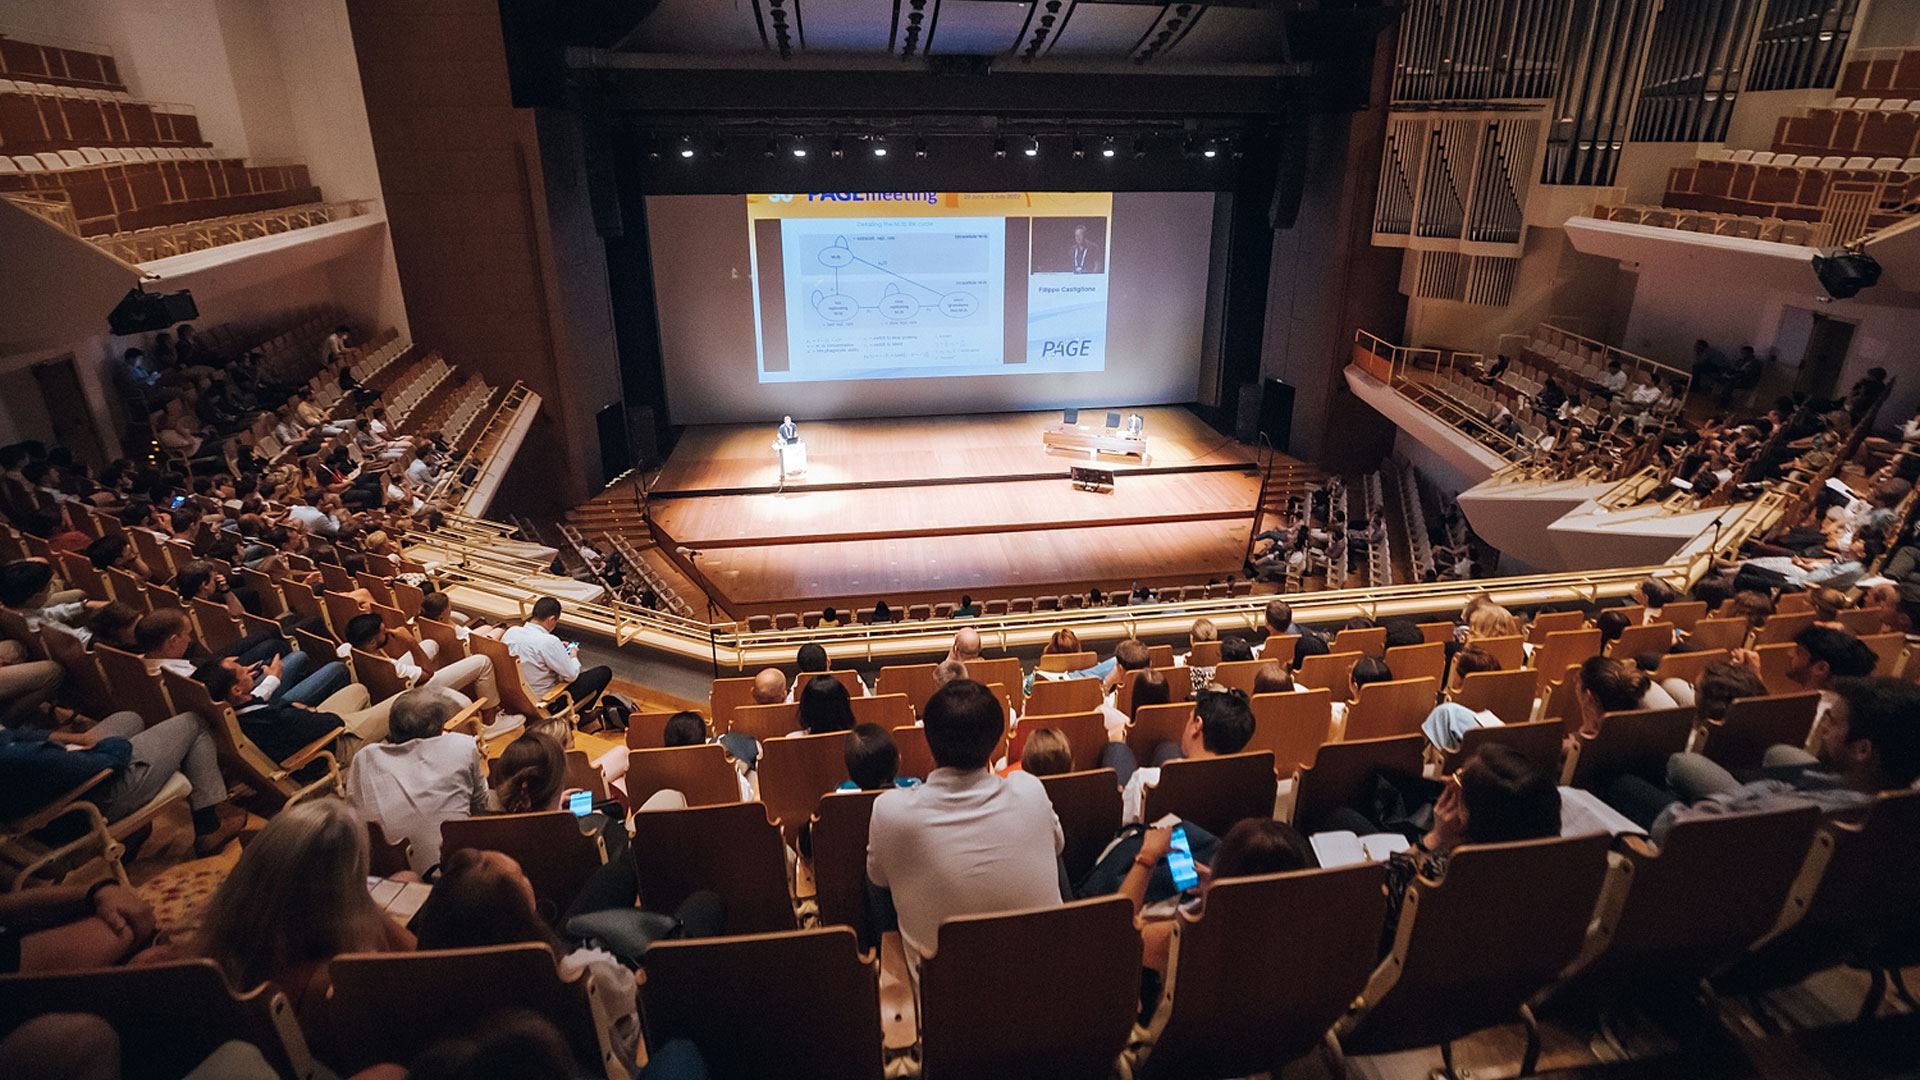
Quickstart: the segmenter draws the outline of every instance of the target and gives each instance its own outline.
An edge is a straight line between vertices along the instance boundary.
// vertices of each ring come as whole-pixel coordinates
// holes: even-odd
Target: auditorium
[[[1920,0],[0,0],[0,1078],[7,1080],[1415,1080],[1920,1076]]]

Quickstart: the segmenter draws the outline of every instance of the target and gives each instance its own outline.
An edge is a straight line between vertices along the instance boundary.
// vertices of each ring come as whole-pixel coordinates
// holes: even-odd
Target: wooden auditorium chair
[[[1052,715],[1084,712],[1096,709],[1104,702],[1104,692],[1100,681],[1091,677],[1061,680],[1036,680],[1027,698],[1026,707],[1022,715]]]
[[[600,833],[582,831],[579,818],[565,809],[527,813],[485,815],[444,821],[441,825],[442,858],[460,849],[495,850],[516,860],[533,887],[538,912],[557,927],[589,879],[606,863],[607,853]]]
[[[1524,669],[1470,673],[1462,679],[1460,689],[1453,697],[1454,702],[1474,711],[1490,711],[1505,724],[1521,724],[1531,719],[1536,696],[1536,679],[1534,674]]]
[[[796,921],[791,899],[785,848],[779,831],[760,802],[737,803],[669,810],[642,810],[632,816],[633,839],[630,847],[641,886],[641,906],[646,910],[671,915],[692,892],[707,890],[719,894],[726,907],[726,934],[760,933],[795,929]]]
[[[1098,768],[1101,755],[1108,741],[1105,717],[1101,712],[1085,711],[1070,714],[1056,715],[1029,714],[1018,721],[1008,748],[1007,762],[1018,765],[1027,740],[1033,732],[1042,729],[1054,729],[1066,737],[1069,747],[1073,772]]]
[[[699,745],[631,751],[625,780],[626,802],[629,807],[639,807],[661,790],[680,791],[689,807],[717,805],[738,802],[741,798],[740,776],[724,748],[715,742]]]
[[[801,825],[812,817],[821,799],[848,780],[845,756],[846,732],[832,732],[823,734],[768,739],[763,742],[757,766],[759,794],[769,816],[780,829],[787,843],[794,843]]]
[[[1692,706],[1669,709],[1634,710],[1606,714],[1597,736],[1577,735],[1562,769],[1561,784],[1596,792],[1621,774],[1636,774],[1657,786],[1664,787],[1668,759],[1688,747],[1696,714]]]
[[[1113,769],[1095,769],[1041,777],[1064,834],[1065,846],[1062,855],[1069,881],[1078,882],[1092,869],[1100,853],[1122,827],[1123,798]]]
[[[1463,734],[1459,748],[1441,753],[1440,775],[1449,775],[1477,754],[1482,747],[1492,744],[1503,745],[1523,755],[1537,772],[1550,776],[1560,776],[1562,764],[1564,725],[1558,719],[1542,721],[1473,728]]]
[[[1396,679],[1363,685],[1347,713],[1343,739],[1380,738],[1420,732],[1422,722],[1435,706],[1438,690],[1438,680],[1430,677]]]
[[[1348,805],[1374,770],[1387,770],[1415,776],[1421,775],[1425,749],[1429,744],[1424,735],[1416,735],[1323,744],[1316,753],[1311,765],[1301,768],[1296,777],[1290,823],[1303,831],[1315,828],[1321,816],[1335,808]]]
[[[868,910],[866,865],[867,839],[873,803],[881,792],[860,790],[831,792],[819,800],[810,822],[811,861],[819,926],[851,926],[864,949],[878,946],[879,936]]]
[[[1171,812],[1218,836],[1223,836],[1236,822],[1249,817],[1272,819],[1277,796],[1277,779],[1274,773],[1274,758],[1271,752],[1262,750],[1203,758],[1172,760],[1161,768],[1159,781],[1144,790],[1144,820],[1152,822]]]
[[[1706,756],[1735,774],[1758,771],[1769,747],[1784,745],[1799,748],[1805,746],[1822,696],[1816,691],[1735,699],[1720,720],[1710,720],[1701,725],[1704,738],[1700,748]]]
[[[1291,779],[1300,768],[1310,764],[1320,746],[1328,740],[1331,726],[1331,691],[1322,689],[1254,695],[1249,702],[1256,726],[1245,750],[1270,750],[1274,755],[1276,773],[1283,779]]]
[[[231,707],[224,702],[215,702],[203,683],[169,670],[162,673],[169,697],[184,710],[201,715],[218,751],[221,767],[230,782],[237,781],[250,789],[267,814],[308,798],[344,794],[344,775],[331,748],[341,732],[329,732],[279,763],[258,748],[244,733]],[[308,770],[308,766],[318,764],[318,769]]]

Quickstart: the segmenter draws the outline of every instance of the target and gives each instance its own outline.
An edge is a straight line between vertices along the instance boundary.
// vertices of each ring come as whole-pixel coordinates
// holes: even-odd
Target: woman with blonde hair
[[[1075,631],[1069,628],[1062,628],[1054,632],[1049,642],[1042,650],[1043,655],[1069,655],[1081,652],[1080,642]]]
[[[1468,617],[1466,641],[1471,642],[1483,639],[1516,636],[1523,633],[1522,621],[1503,606],[1489,602],[1476,607]]]
[[[320,1004],[326,995],[328,961],[343,953],[412,951],[415,939],[375,904],[367,888],[369,857],[367,825],[344,800],[326,797],[283,808],[244,848],[236,864],[209,901],[193,947],[196,954],[214,960],[237,991],[270,981],[285,990],[297,1011]]]

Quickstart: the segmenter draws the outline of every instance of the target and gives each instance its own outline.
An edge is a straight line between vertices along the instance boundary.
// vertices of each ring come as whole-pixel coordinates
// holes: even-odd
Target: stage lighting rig
[[[1039,142],[1037,136],[1030,136],[1027,141],[1023,153],[1030,158],[1036,158],[1039,154]]]
[[[1115,140],[1113,137],[1109,136],[1104,140],[1101,153],[1104,158],[1111,159],[1115,157],[1117,152]]]
[[[884,136],[874,136],[871,148],[872,155],[877,158],[885,158],[889,151]]]
[[[1864,244],[1857,242],[1829,256],[1816,255],[1811,262],[1817,279],[1832,299],[1847,299],[1876,284],[1881,276],[1881,267],[1873,257],[1865,253]]]
[[[691,137],[683,135],[679,140],[678,151],[678,156],[684,159],[692,159],[695,155],[695,151]]]

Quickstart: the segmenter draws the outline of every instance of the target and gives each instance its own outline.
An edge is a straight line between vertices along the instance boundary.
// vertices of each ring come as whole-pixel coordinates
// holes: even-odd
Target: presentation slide
[[[1159,404],[1196,400],[1216,200],[1212,193],[833,192],[730,196],[650,196],[646,202],[670,419],[675,424],[848,417]]]

